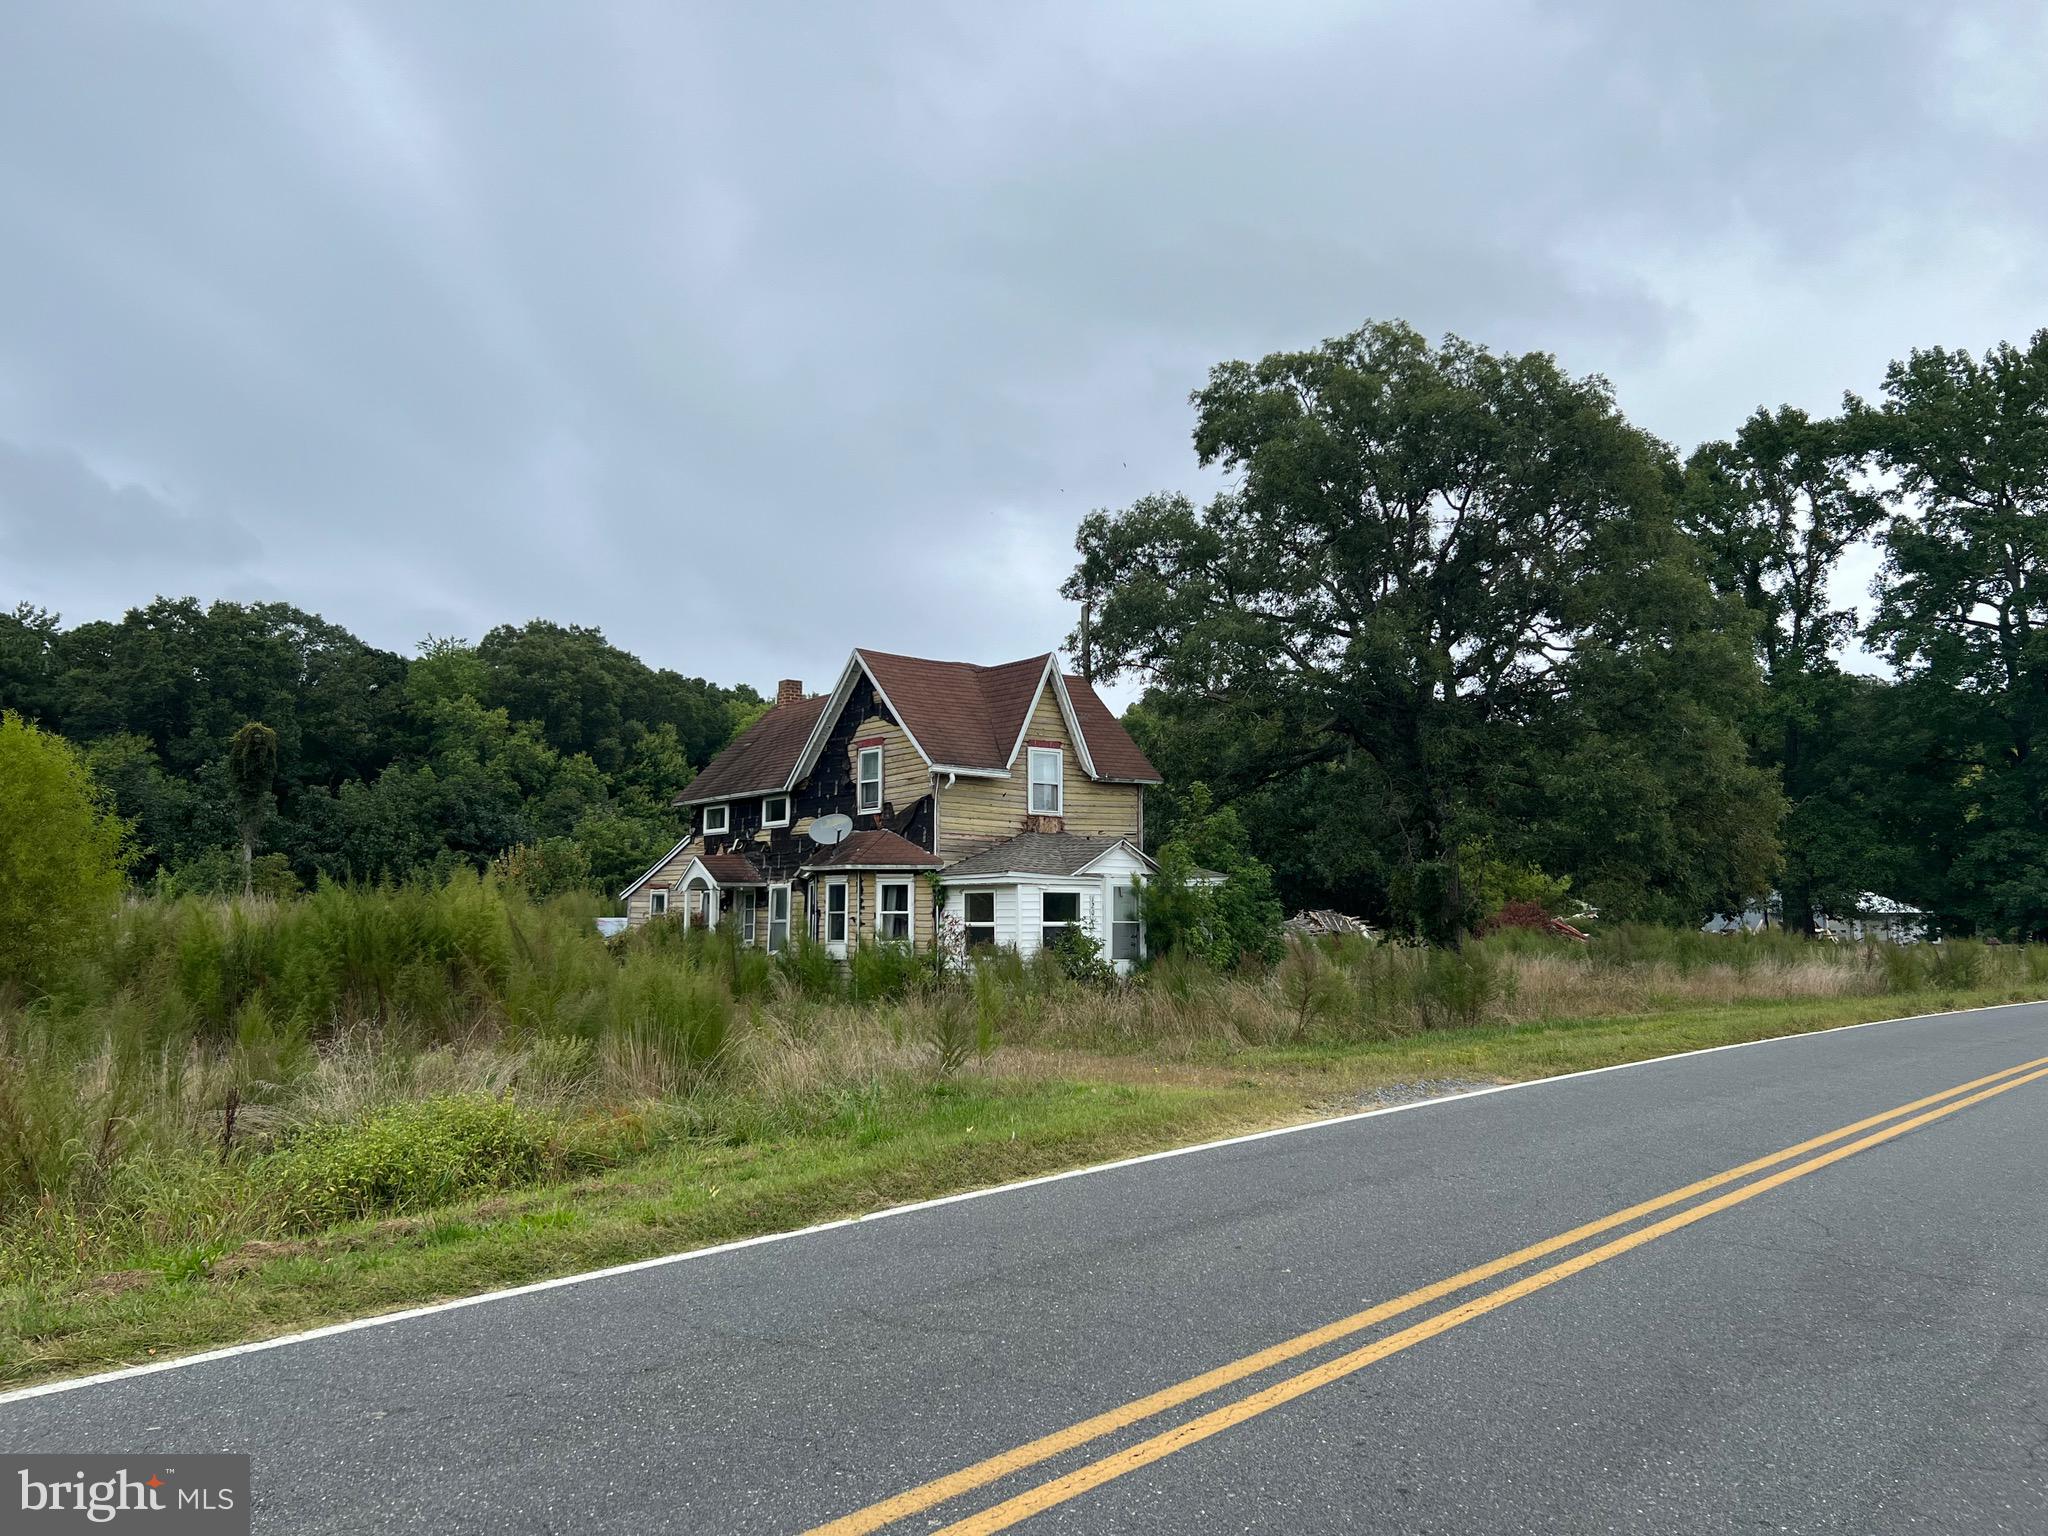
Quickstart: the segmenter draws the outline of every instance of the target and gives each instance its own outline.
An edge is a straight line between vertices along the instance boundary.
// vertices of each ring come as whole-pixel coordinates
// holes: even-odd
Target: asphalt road
[[[0,1450],[253,1452],[259,1532],[801,1532],[1489,1260],[1812,1137],[2048,1054],[2048,1007],[2024,1006],[1837,1031],[1464,1098],[1130,1166],[206,1363],[0,1404]],[[924,1533],[998,1509],[985,1528],[1051,1532],[2044,1532],[2048,1515],[2048,1082],[2007,1079],[1986,1098],[1814,1168],[1807,1153],[1502,1272],[879,1528]],[[1785,1180],[1468,1318],[1450,1310],[1778,1174]],[[1261,1412],[1252,1396],[1417,1326],[1427,1337]],[[1038,1491],[1073,1473],[1100,1483],[1068,1497]],[[1177,1428],[1189,1442],[1163,1456],[1143,1444]]]

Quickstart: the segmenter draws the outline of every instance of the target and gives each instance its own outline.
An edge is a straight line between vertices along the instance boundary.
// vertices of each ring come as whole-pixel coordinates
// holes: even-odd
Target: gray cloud
[[[1053,592],[1079,515],[1162,486],[1197,486],[1185,396],[1216,359],[1309,343],[1371,317],[1398,316],[1608,374],[1634,418],[1684,448],[1781,399],[1825,410],[1911,344],[1987,345],[2048,315],[2038,184],[2048,132],[2036,90],[2048,37],[2037,7],[1480,5],[1363,16],[1352,6],[509,7],[317,6],[133,3],[9,8],[0,20],[0,419],[17,504],[24,461],[121,501],[136,540],[25,539],[15,510],[0,548],[0,602],[27,594],[80,617],[114,613],[178,578],[199,595],[285,595],[390,646],[538,614],[596,624],[654,661],[733,680],[820,674],[853,642],[994,658],[1051,644],[1071,621]]]
[[[29,451],[0,441],[0,559],[22,585],[21,595],[34,602],[44,573],[67,572],[93,580],[128,581],[137,570],[151,574],[156,590],[175,594],[194,584],[241,578],[260,551],[259,542],[240,524],[218,515],[187,510],[157,490],[141,484],[119,482],[93,470],[74,456],[58,451]]]

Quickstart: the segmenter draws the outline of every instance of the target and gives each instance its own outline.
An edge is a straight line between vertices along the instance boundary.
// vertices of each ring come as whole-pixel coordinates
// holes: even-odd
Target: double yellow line
[[[814,1528],[805,1536],[864,1536],[1101,1438],[1506,1272],[1770,1169],[1776,1172],[1660,1219],[1261,1388],[943,1527],[940,1536],[997,1532],[1391,1356],[1672,1232],[2014,1088],[2048,1077],[2047,1056],[1917,1099],[1655,1197],[1291,1338]]]

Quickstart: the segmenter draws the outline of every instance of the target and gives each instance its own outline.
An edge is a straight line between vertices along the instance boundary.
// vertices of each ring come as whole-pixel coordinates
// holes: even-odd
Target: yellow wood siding
[[[679,883],[688,864],[703,852],[702,839],[694,837],[662,863],[659,869],[628,899],[626,915],[630,926],[638,926],[652,918],[652,896],[656,889],[668,890],[670,904],[668,915],[681,919],[684,914]],[[767,940],[767,890],[756,886],[756,933],[753,947],[765,948]],[[723,890],[722,894],[727,906],[724,915],[737,923],[742,918],[737,905],[744,888]],[[792,933],[797,932],[801,922],[801,892],[792,890]]]
[[[701,853],[701,840],[693,838],[669,857],[651,877],[632,894],[627,903],[627,916],[630,924],[636,926],[650,918],[653,889],[672,886],[692,858]]]
[[[930,770],[904,731],[878,717],[871,716],[861,722],[853,738],[857,742],[880,738],[883,743],[883,803],[895,810],[902,810],[930,791]],[[856,806],[858,801],[859,746],[849,746],[849,770],[855,784]]]
[[[930,882],[921,874],[862,872],[848,876],[850,913],[849,931],[859,944],[875,943],[878,939],[879,887],[884,882],[908,881],[911,885],[912,943],[917,950],[930,949],[936,917],[935,900]],[[818,883],[821,890],[826,877],[821,876]]]
[[[980,851],[1023,832],[1029,811],[1029,751],[1020,747],[1009,777],[1000,779],[962,777],[943,789],[939,817],[939,854],[950,862]],[[1063,743],[1063,818],[1066,831],[1091,836],[1140,837],[1141,786],[1098,782],[1087,778],[1051,689],[1042,691],[1024,736],[1028,739]]]

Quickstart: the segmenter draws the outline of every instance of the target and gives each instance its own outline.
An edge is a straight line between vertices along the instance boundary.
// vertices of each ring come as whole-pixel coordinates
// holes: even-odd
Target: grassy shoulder
[[[737,1145],[684,1139],[582,1179],[445,1205],[427,1213],[334,1227],[302,1238],[270,1239],[159,1256],[160,1265],[85,1277],[60,1292],[19,1285],[0,1293],[0,1386],[79,1374],[806,1225],[1283,1121],[1293,1106],[1272,1090],[1061,1083],[1011,1084],[970,1078],[911,1087],[863,1101],[804,1133]]]
[[[2043,991],[2038,985],[2016,984],[1903,994],[1754,1001],[1653,1013],[1554,1019],[1425,1035],[1363,1045],[1305,1045],[1256,1048],[1236,1054],[1241,1066],[1325,1077],[1335,1086],[1366,1089],[1405,1082],[1460,1078],[1524,1081],[1721,1046],[1796,1035],[1853,1024],[2039,1000]]]
[[[2008,986],[1942,992],[1758,1002],[1441,1032],[1368,1044],[1256,1046],[1193,1053],[1180,1059],[1060,1051],[1054,1076],[971,1075],[941,1082],[898,1081],[800,1129],[753,1139],[676,1138],[579,1179],[453,1203],[422,1214],[337,1226],[303,1237],[222,1243],[139,1257],[136,1266],[49,1286],[18,1284],[0,1290],[0,1387],[90,1372],[747,1237],[1342,1110],[1373,1089],[1446,1080],[1515,1081],[1872,1020],[2027,1000],[2033,988]]]

